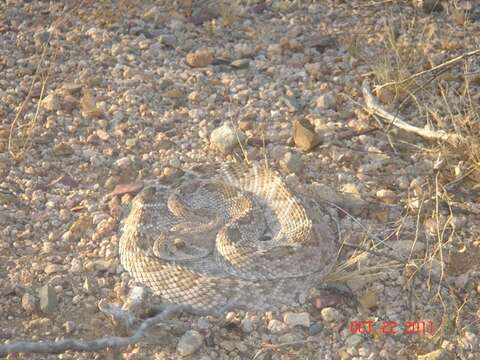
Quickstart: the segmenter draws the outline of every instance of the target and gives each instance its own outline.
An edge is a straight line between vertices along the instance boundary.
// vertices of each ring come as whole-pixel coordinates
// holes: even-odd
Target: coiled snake
[[[187,305],[195,311],[206,312],[217,312],[234,307],[253,309],[265,309],[295,304],[314,282],[319,281],[330,270],[336,255],[335,244],[324,213],[319,205],[305,194],[303,204],[287,187],[278,174],[272,170],[258,166],[225,165],[218,175],[209,178],[205,176],[181,181],[175,188],[162,185],[148,186],[134,198],[130,212],[126,219],[119,246],[120,259],[123,266],[134,279],[150,289],[167,303]]]

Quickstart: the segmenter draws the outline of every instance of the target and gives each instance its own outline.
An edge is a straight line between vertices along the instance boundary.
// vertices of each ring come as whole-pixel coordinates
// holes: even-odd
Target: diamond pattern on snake
[[[318,283],[332,268],[336,253],[335,241],[326,214],[311,194],[293,194],[278,174],[274,170],[259,166],[227,164],[213,176],[191,173],[174,186],[156,185],[147,187],[134,198],[130,212],[125,222],[119,248],[121,263],[135,280],[150,289],[168,304],[181,304],[199,312],[219,312],[233,308],[241,308],[249,310],[264,310],[296,305],[312,285]]]

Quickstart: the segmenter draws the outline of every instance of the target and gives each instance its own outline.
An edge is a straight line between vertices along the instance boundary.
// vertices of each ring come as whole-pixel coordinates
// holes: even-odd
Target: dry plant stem
[[[409,124],[399,115],[395,116],[386,110],[371,93],[370,86],[367,80],[363,81],[362,90],[366,107],[370,112],[388,121],[390,126],[391,125],[395,126],[405,131],[411,132],[428,139],[433,140],[440,140],[448,142],[454,145],[458,144],[462,138],[456,134],[448,133],[442,130],[432,130],[416,127]]]
[[[39,61],[27,95],[22,104],[17,112],[15,117],[10,126],[10,130],[8,140],[8,149],[10,154],[13,159],[17,161],[21,160],[23,154],[23,150],[27,144],[29,140],[30,136],[28,136],[20,150],[17,152],[14,151],[14,143],[13,145],[14,131],[17,123],[22,115],[27,104],[30,100],[32,96],[33,86],[34,88],[35,81],[39,76],[41,64],[43,63],[47,51],[47,47],[45,46],[42,51],[42,53]],[[42,98],[46,82],[43,82],[40,96],[37,107],[37,115]],[[36,121],[37,116],[35,116],[34,120],[30,127],[30,134],[32,130]]]
[[[473,56],[480,54],[480,48],[463,54],[457,57],[451,59],[445,62],[435,66],[429,69],[419,72],[408,77],[400,81],[394,81],[386,83],[376,88],[375,91],[377,92],[381,89],[388,86],[397,86],[408,82],[428,73],[434,72],[441,69],[454,65],[458,62]]]
[[[33,88],[36,80],[41,77],[40,75],[41,67],[46,57],[49,47],[47,44],[42,48],[42,52],[29,88],[27,95],[16,114],[15,117],[10,126],[10,130],[8,140],[8,150],[12,158],[16,161],[21,161],[25,153],[30,149],[31,143],[31,138],[40,112],[41,102],[42,101],[48,79],[53,68],[59,50],[58,45],[55,49],[53,58],[47,72],[46,76],[42,78],[42,82],[41,91],[33,120],[24,126],[29,126],[29,129],[25,140],[24,140],[22,145],[18,145],[19,149],[14,149],[14,134],[15,128],[21,129],[23,126],[17,124],[23,113],[28,102],[31,100]],[[84,2],[83,0],[69,10],[64,12],[59,16],[57,21],[53,22],[50,28],[51,33],[48,39],[48,43],[52,38],[52,34],[55,35],[55,30],[62,24],[67,21],[71,14],[81,6],[82,6]]]
[[[124,337],[112,336],[107,336],[93,340],[88,341],[72,339],[66,339],[58,341],[44,341],[40,342],[22,341],[15,342],[10,344],[0,345],[0,356],[4,356],[13,353],[61,353],[69,350],[87,352],[92,352],[107,348],[123,347],[132,344],[138,343],[144,337],[147,330],[153,326],[168,319],[170,316],[183,310],[185,308],[180,305],[174,305],[168,307],[161,313],[151,318],[144,320],[133,334],[134,335]]]
[[[431,279],[438,284],[439,288],[443,288],[453,293],[454,296],[463,303],[471,310],[477,311],[476,310],[473,305],[467,302],[449,283],[445,284],[446,279],[439,279],[431,274],[427,273],[423,268],[416,267],[416,271],[424,281]],[[367,252],[379,257],[385,257],[397,261],[405,266],[409,264],[406,261],[394,255],[386,254],[357,245],[347,243],[343,243],[344,246],[363,251]]]

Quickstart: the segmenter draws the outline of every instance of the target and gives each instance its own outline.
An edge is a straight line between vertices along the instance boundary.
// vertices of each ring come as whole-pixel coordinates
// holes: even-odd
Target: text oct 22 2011
[[[376,328],[379,332],[385,335],[396,335],[400,334],[407,335],[433,335],[435,332],[434,324],[432,320],[408,320],[402,323],[399,323],[395,321],[388,320],[378,321],[370,319],[371,320],[354,320],[350,322],[349,329],[351,334],[363,334],[368,335],[373,333]]]

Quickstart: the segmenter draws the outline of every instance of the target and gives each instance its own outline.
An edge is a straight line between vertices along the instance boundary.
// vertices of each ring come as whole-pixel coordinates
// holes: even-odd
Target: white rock
[[[220,151],[225,154],[231,153],[239,144],[244,142],[246,137],[240,130],[235,130],[228,121],[221,126],[212,131],[210,139],[210,142],[212,146]]]
[[[182,356],[186,356],[190,355],[194,353],[199,349],[203,342],[203,336],[198,332],[194,330],[189,330],[181,337],[178,343],[177,348],[177,352]]]
[[[291,327],[299,326],[308,327],[310,326],[310,320],[309,315],[307,312],[297,313],[292,312],[288,312],[284,314],[284,323]]]
[[[284,323],[278,320],[272,319],[274,320],[270,320],[267,327],[270,332],[274,334],[277,334],[283,332],[287,329],[287,325]]]
[[[130,167],[131,163],[131,162],[130,158],[126,157],[125,157],[118,159],[115,163],[116,166],[122,169],[126,169],[126,168]]]
[[[341,320],[341,315],[339,311],[334,308],[330,307],[327,307],[321,310],[321,316],[324,321],[329,322],[337,322]]]

